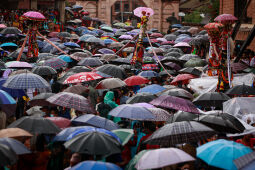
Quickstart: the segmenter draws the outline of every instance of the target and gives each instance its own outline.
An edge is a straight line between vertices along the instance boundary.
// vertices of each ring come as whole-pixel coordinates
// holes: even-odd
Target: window
[[[129,12],[129,4],[124,4],[124,12]]]
[[[114,6],[115,13],[116,12],[120,12],[120,3],[118,2],[116,2]]]

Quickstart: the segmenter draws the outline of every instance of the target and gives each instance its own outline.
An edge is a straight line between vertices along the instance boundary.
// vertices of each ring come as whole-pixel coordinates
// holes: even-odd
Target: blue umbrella
[[[108,130],[100,128],[97,128],[89,126],[84,126],[86,127],[82,128],[76,130],[70,134],[67,138],[67,140],[70,140],[76,136],[82,133],[90,132],[95,131],[102,133],[108,134],[109,135],[113,137],[121,143],[121,141],[119,137],[114,133]]]
[[[114,33],[106,32],[104,32],[101,36],[114,37]]]
[[[90,170],[123,170],[120,167],[112,163],[103,162],[95,161],[86,161],[82,162],[76,165],[69,170],[85,170],[83,169]]]
[[[210,142],[209,142],[197,148],[197,157],[201,159],[211,166],[229,170],[237,170],[237,169],[233,161],[238,158],[242,156],[252,152],[252,149],[243,145],[243,144],[238,143],[231,141],[229,141],[222,139],[214,141]]]
[[[83,6],[79,5],[73,5],[72,8],[75,9],[83,9]]]
[[[96,37],[90,34],[86,34],[82,35],[79,39],[79,41],[81,41],[85,42],[88,38],[93,37],[95,37],[96,39]]]
[[[143,71],[138,74],[140,76],[149,78],[154,77],[158,77],[158,73],[154,71]]]
[[[76,43],[72,42],[67,42],[63,44],[66,45],[64,46],[75,48],[81,48],[79,47],[81,46]]]
[[[151,120],[155,118],[151,111],[144,107],[136,106],[129,104],[124,104],[117,107],[110,111],[108,115],[116,117],[126,118],[134,120]]]
[[[24,90],[19,89],[15,89],[7,88],[3,87],[3,85],[6,81],[8,79],[2,78],[0,78],[0,89],[8,93],[9,94],[13,97],[21,97],[26,95]]]
[[[6,92],[2,90],[0,90],[0,104],[16,104],[16,101]]]
[[[68,63],[72,62],[73,60],[72,61],[71,57],[65,55],[61,55],[57,57],[63,60]]]
[[[164,87],[157,84],[151,84],[153,85],[149,85],[145,87],[140,89],[138,92],[139,93],[145,92],[153,94],[159,93],[166,89],[165,87],[164,89]]]
[[[175,28],[181,28],[183,26],[180,24],[174,24],[170,27]]]
[[[17,47],[18,49],[18,46],[14,43],[10,42],[8,43],[4,43],[0,45],[0,47]]]
[[[114,54],[116,53],[112,50],[107,48],[103,48],[97,51],[103,54]]]
[[[2,144],[6,145],[12,149],[17,155],[27,154],[31,153],[25,145],[17,140],[10,138],[0,138],[0,144]]]
[[[105,46],[106,45],[113,43],[114,41],[110,39],[105,39],[104,42]]]
[[[90,125],[96,127],[103,128],[109,130],[114,130],[119,128],[119,126],[112,121],[102,117],[91,114],[86,114],[81,116],[80,116],[72,120],[72,124],[77,125]]]

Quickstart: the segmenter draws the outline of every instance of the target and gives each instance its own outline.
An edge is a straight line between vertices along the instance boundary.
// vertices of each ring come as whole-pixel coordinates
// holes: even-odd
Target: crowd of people
[[[5,84],[0,86],[1,90],[6,90],[16,101],[14,109],[2,107],[0,114],[0,139],[9,136],[3,132],[14,127],[26,130],[32,136],[26,137],[22,136],[12,137],[25,145],[32,152],[25,154],[17,154],[17,161],[6,164],[0,164],[0,169],[37,170],[66,170],[74,168],[84,161],[93,160],[112,163],[126,170],[136,169],[134,161],[138,162],[137,154],[150,150],[163,148],[176,147],[190,155],[195,160],[166,165],[156,168],[185,170],[190,169],[224,169],[224,166],[214,166],[198,156],[198,148],[216,140],[223,139],[229,141],[235,141],[253,149],[255,143],[255,139],[252,133],[242,134],[244,132],[252,131],[255,124],[253,117],[247,118],[245,122],[234,117],[224,117],[231,121],[220,125],[223,131],[216,130],[213,135],[205,135],[199,140],[195,140],[190,136],[176,136],[186,142],[172,144],[168,143],[161,144],[156,141],[150,142],[157,132],[167,126],[182,121],[199,121],[198,112],[202,117],[207,111],[222,110],[222,103],[214,107],[207,107],[200,104],[195,107],[196,113],[187,113],[181,104],[177,104],[178,100],[184,100],[191,107],[191,101],[200,94],[189,86],[190,79],[206,77],[207,54],[209,49],[209,39],[206,31],[201,28],[193,28],[186,26],[173,26],[170,34],[164,35],[156,29],[147,30],[149,37],[145,37],[143,43],[144,51],[143,62],[130,65],[136,45],[135,35],[139,34],[139,30],[129,25],[120,27],[116,22],[112,25],[102,24],[97,28],[89,26],[81,22],[68,22],[63,26],[62,31],[44,30],[39,28],[44,38],[38,35],[37,40],[39,55],[33,58],[26,58],[27,49],[21,49],[26,35],[19,32],[11,35],[3,34],[15,22],[20,22],[21,15],[27,11],[19,10],[10,11],[0,10],[0,23],[7,26],[0,29],[0,50],[1,68],[2,80],[6,83],[10,83],[12,78],[21,74],[38,74],[49,84],[49,88],[39,89],[12,89]],[[117,153],[96,155],[75,151],[67,146],[68,139],[58,141],[55,137],[62,137],[62,132],[71,133],[71,128],[79,126],[86,128],[90,126],[102,128],[96,131],[111,136],[112,140],[118,143],[119,135],[112,137],[112,133],[107,126],[109,121],[119,128],[132,130],[131,136],[125,144],[120,147],[121,151]],[[58,129],[63,128],[54,134],[37,133],[16,122],[26,117],[57,120],[53,118],[62,118],[69,123],[65,127],[64,123],[60,125],[55,122]],[[165,114],[164,118],[157,120],[157,116],[153,118],[128,118],[124,116],[113,116],[112,111],[123,106],[134,107],[131,113],[135,111],[136,107],[141,107],[153,113],[150,109],[159,109],[160,113],[154,114]],[[69,97],[63,98],[63,104],[67,99],[66,106],[52,103],[47,99],[64,92],[72,94],[81,98],[88,102],[86,111],[75,109],[73,105],[79,105],[78,101],[72,103]],[[179,110],[169,104],[165,106],[151,102],[162,95],[169,96],[173,95],[173,105],[178,105]],[[254,51],[248,50],[243,55],[241,62],[250,67],[255,67]],[[39,11],[49,20],[46,22],[58,22],[60,13],[56,10]],[[86,79],[86,72],[93,72],[101,78],[93,80]],[[73,79],[71,83],[66,80],[77,73],[84,73],[85,77]],[[201,45],[188,45],[195,37],[201,39]],[[82,116],[91,115],[98,116],[94,122],[87,120]],[[33,103],[37,96],[52,93],[46,98],[39,98],[41,102]],[[12,63],[27,62],[30,66],[10,66]],[[178,80],[174,78],[187,73],[191,78]],[[143,83],[138,84],[134,78],[129,85],[127,78],[138,77]],[[43,70],[36,72],[36,68],[51,67],[45,74]],[[240,135],[227,136],[228,128]],[[204,123],[211,132],[214,126],[210,123]],[[111,78],[117,78],[106,83],[102,82]],[[128,109],[123,109],[119,114],[128,112]],[[239,128],[232,122],[239,121]],[[87,141],[78,145],[86,145],[89,139],[85,140]],[[96,150],[98,146],[90,145],[96,148],[87,148]],[[104,120],[105,124],[101,124],[100,120]],[[73,136],[71,140],[75,139],[79,136]],[[194,136],[200,136],[195,131]],[[220,164],[225,164],[223,158]],[[113,145],[106,145],[105,149]],[[22,29],[27,29],[25,24]],[[243,69],[238,71],[243,74]],[[7,43],[15,43],[11,46]],[[91,133],[87,130],[83,133]],[[244,97],[250,94],[243,94]],[[50,40],[52,44],[45,40]],[[16,61],[19,57],[21,61]],[[236,169],[236,167],[226,169]],[[102,137],[100,141],[104,141]]]

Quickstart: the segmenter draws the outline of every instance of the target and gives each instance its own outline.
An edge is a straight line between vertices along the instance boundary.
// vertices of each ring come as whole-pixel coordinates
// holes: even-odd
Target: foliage
[[[191,23],[200,23],[202,21],[202,17],[200,15],[200,11],[194,10],[196,11],[191,12],[193,13],[187,14],[186,14],[184,18],[184,22]]]

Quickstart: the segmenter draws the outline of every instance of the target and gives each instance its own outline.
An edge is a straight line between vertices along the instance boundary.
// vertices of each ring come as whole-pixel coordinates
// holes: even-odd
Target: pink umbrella
[[[133,37],[130,35],[122,35],[118,38],[120,39],[131,40]]]
[[[133,11],[135,16],[140,17],[144,16],[143,15],[142,12],[145,11],[146,12],[146,16],[150,17],[150,15],[151,17],[154,13],[153,9],[145,7],[139,7],[137,8]]]
[[[223,23],[226,22],[233,22],[239,19],[236,18],[236,17],[230,14],[222,14],[218,16],[214,19],[214,21]]]
[[[46,117],[46,119],[49,119],[51,121],[57,126],[62,129],[65,128],[70,127],[71,123],[72,122],[68,119],[61,117]]]
[[[42,21],[46,19],[44,15],[38,12],[34,11],[30,11],[25,13],[22,15],[23,18],[31,20]]]
[[[0,28],[2,29],[8,27],[6,25],[2,24],[0,24]]]
[[[32,65],[26,62],[23,62],[17,61],[15,62],[14,62],[9,65],[8,64],[8,68],[32,68]]]
[[[175,44],[174,41],[165,41],[161,42],[161,45],[174,45]]]
[[[132,105],[137,106],[149,108],[156,108],[156,107],[148,103],[136,103]]]
[[[160,41],[158,42],[163,42],[168,41],[164,38],[157,38],[156,40]]]
[[[153,33],[149,36],[152,37],[160,38],[164,36],[160,33]]]
[[[184,42],[180,42],[176,44],[172,47],[191,47],[188,43]]]

